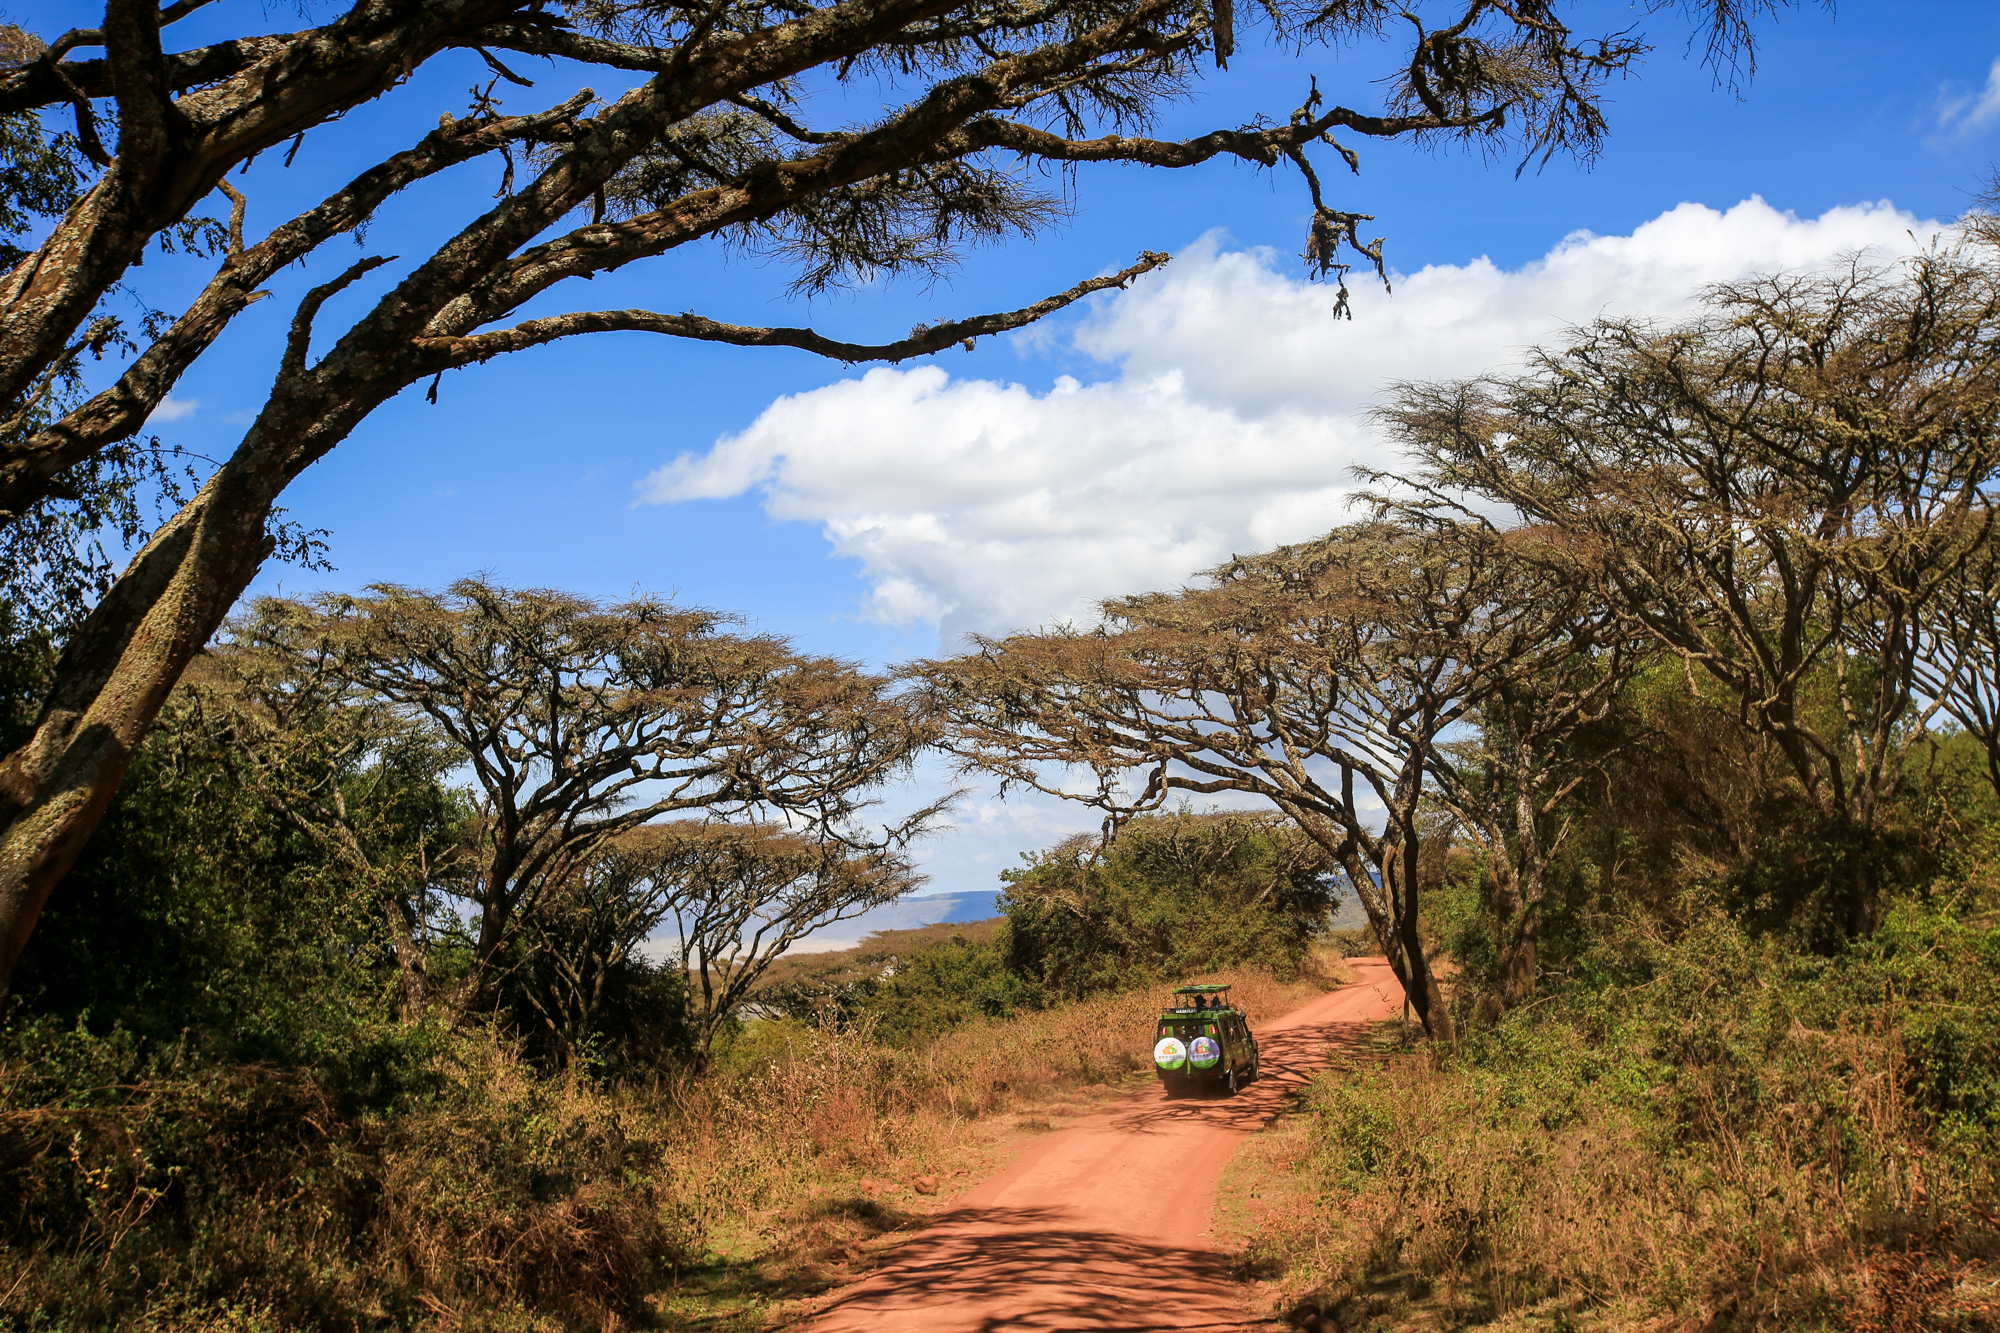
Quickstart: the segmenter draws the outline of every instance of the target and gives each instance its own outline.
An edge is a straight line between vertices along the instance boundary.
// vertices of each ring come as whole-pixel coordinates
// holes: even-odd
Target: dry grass
[[[1016,1137],[1057,1127],[1114,1095],[1145,1062],[1158,995],[1144,992],[957,1030],[918,1048],[891,1048],[864,1030],[767,1023],[734,1068],[643,1088],[539,1077],[508,1048],[476,1034],[393,1035],[365,1095],[303,1074],[248,1066],[120,1067],[123,1053],[76,1033],[0,1058],[0,1161],[10,1161],[0,1229],[0,1325],[56,1333],[102,1328],[227,1333],[382,1325],[467,1333],[552,1333],[645,1325],[723,1330],[763,1327],[797,1300],[864,1272],[926,1216],[981,1176]],[[1334,979],[1326,969],[1290,984],[1238,973],[1233,979],[1253,1015],[1285,1011]]]
[[[1915,1006],[1856,1008],[1827,982],[1803,981],[1788,996],[1772,971],[1732,975],[1728,960],[1696,957],[1686,977],[1665,971],[1622,1017],[1598,1002],[1523,1017],[1461,1052],[1396,1051],[1386,1030],[1377,1054],[1321,1077],[1305,1111],[1256,1148],[1272,1171],[1294,1173],[1295,1186],[1248,1197],[1271,1177],[1246,1174],[1233,1191],[1246,1275],[1274,1279],[1266,1295],[1298,1319],[1319,1311],[1350,1333],[1366,1329],[1990,1329],[1999,1327],[2000,1228],[1991,1155],[1952,1136],[1922,1103],[1928,1075],[1913,1063]],[[1886,994],[1872,978],[1848,993]]]
[[[713,1224],[751,1223],[772,1250],[798,1250],[803,1267],[817,1263],[809,1246],[793,1246],[782,1219],[814,1206],[825,1191],[860,1192],[863,1181],[888,1181],[887,1191],[903,1192],[912,1178],[974,1174],[987,1163],[997,1140],[1016,1130],[1042,1132],[1077,1108],[1064,1104],[1150,1068],[1149,1047],[1162,995],[1142,990],[997,1022],[969,1024],[917,1048],[897,1049],[874,1042],[868,1032],[791,1024],[770,1025],[782,1039],[762,1060],[734,1077],[690,1082],[675,1091],[676,1114],[696,1144],[689,1154],[696,1194],[713,1208]],[[1230,974],[1238,1001],[1253,1017],[1275,1016],[1346,979],[1337,959],[1323,958],[1295,982],[1244,972]]]

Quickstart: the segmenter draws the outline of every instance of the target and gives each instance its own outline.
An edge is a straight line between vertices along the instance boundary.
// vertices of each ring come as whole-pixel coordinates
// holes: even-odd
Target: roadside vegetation
[[[1091,886],[1098,911],[1205,943],[1118,976],[1089,939],[1067,946],[1102,981],[1074,1003],[1010,961],[1017,894],[999,921],[880,939],[838,962],[785,952],[805,929],[907,892],[916,882],[895,845],[867,845],[841,825],[774,836],[755,823],[624,822],[632,804],[595,796],[574,774],[629,772],[634,732],[673,729],[643,716],[576,724],[592,745],[546,756],[536,782],[459,785],[470,758],[456,703],[396,707],[377,660],[357,664],[312,607],[264,606],[234,629],[174,703],[26,954],[0,1047],[0,1323],[41,1330],[414,1327],[599,1330],[606,1325],[756,1327],[787,1303],[869,1266],[872,1244],[914,1226],[933,1200],[960,1189],[1025,1115],[1032,1132],[1145,1067],[1157,994],[1150,983],[1226,970],[1254,1011],[1278,1013],[1332,982],[1339,968],[1295,950],[1267,964],[1261,941],[1324,932],[1328,883],[1258,903],[1284,830],[1265,817],[1175,815],[1133,831],[1243,869],[1216,898],[1258,926],[1245,936],[1209,933],[1200,896],[1126,875]],[[430,661],[470,639],[490,658],[521,642],[524,683],[564,668],[605,689],[606,661],[657,629],[650,606],[612,608],[479,586],[478,595],[421,604]],[[507,722],[518,753],[595,707],[588,690],[520,688]],[[800,664],[778,644],[736,642],[706,629],[671,656],[712,688],[724,664],[757,653],[764,679]],[[911,728],[895,710],[847,720],[833,768],[852,774],[872,719],[888,753]],[[811,682],[813,703],[873,707],[874,684],[836,671]],[[554,806],[553,788],[571,800],[539,835],[527,820],[501,835],[492,811]],[[684,726],[704,694],[679,690],[669,720]]]
[[[2000,1086],[2000,937],[1994,914],[1952,901],[1898,904],[1868,944],[1834,961],[1752,933],[1715,911],[1672,933],[1638,923],[1609,929],[1577,963],[1584,976],[1449,1049],[1383,1054],[1320,1078],[1287,1135],[1298,1191],[1256,1228],[1247,1256],[1252,1269],[1275,1281],[1276,1306],[1301,1322],[1318,1313],[1349,1329],[1487,1327],[1547,1328],[1990,1329],[2000,1322],[2000,1222],[1994,1169]]]
[[[1927,258],[1900,270],[1715,292],[1709,316],[1674,329],[1604,324],[1510,380],[1406,388],[1387,416],[1429,463],[1427,513],[1448,493],[1501,499],[1538,521],[1500,536],[1541,547],[1539,567],[1580,573],[1604,621],[1570,678],[1531,672],[1466,712],[1469,726],[1444,737],[1409,827],[1425,844],[1408,881],[1426,904],[1417,943],[1449,966],[1431,1042],[1401,1050],[1388,1032],[1375,1054],[1323,1076],[1264,1152],[1289,1184],[1255,1221],[1244,1262],[1298,1324],[1348,1328],[1989,1329],[2000,1317],[2000,820],[1993,722],[1992,385],[1930,343],[1943,305],[1968,292],[1986,329],[1991,273]],[[1572,710],[1570,729],[1548,727],[1552,701]]]
[[[1000,1021],[969,1020],[924,1040],[881,1037],[877,1011],[732,1024],[703,1069],[667,1056],[649,1069],[550,1071],[489,1025],[358,1023],[308,1054],[254,1061],[227,1055],[193,1032],[168,1042],[46,1017],[12,1023],[0,1059],[0,1144],[8,1177],[0,1315],[21,1328],[246,1330],[375,1326],[469,1329],[761,1328],[795,1301],[868,1270],[876,1243],[918,1226],[929,1207],[984,1172],[1009,1134],[1046,1130],[1145,1068],[1158,995],[1142,989]],[[1228,974],[1252,1013],[1280,1013],[1336,981],[1340,965],[1329,958],[1279,981],[1250,968]]]

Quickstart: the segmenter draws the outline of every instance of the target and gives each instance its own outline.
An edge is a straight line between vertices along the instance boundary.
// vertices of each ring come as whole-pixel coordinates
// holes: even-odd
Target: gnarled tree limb
[[[789,346],[850,363],[866,361],[897,362],[963,344],[970,351],[976,338],[1024,327],[1095,292],[1126,287],[1133,279],[1167,263],[1170,255],[1146,251],[1138,262],[1112,275],[1087,280],[1032,305],[1014,311],[976,316],[917,329],[907,339],[885,344],[856,344],[830,339],[808,328],[767,328],[730,325],[689,313],[670,315],[641,310],[614,310],[576,313],[527,321],[513,328],[452,339],[422,339],[418,344],[449,368],[484,361],[501,354],[591,332],[636,331],[744,346]]]

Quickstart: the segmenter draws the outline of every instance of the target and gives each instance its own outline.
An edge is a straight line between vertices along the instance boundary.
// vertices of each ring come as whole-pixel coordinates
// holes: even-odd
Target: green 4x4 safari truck
[[[1153,1053],[1155,1068],[1169,1097],[1198,1089],[1221,1089],[1232,1095],[1259,1074],[1259,1049],[1244,1014],[1229,1002],[1227,984],[1204,984],[1179,987],[1173,993],[1175,1006],[1163,1011],[1158,1020]]]

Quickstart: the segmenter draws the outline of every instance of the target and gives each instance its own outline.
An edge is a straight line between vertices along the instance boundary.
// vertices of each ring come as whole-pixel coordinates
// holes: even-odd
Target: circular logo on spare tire
[[[1220,1060],[1221,1052],[1219,1044],[1208,1036],[1194,1039],[1189,1052],[1189,1060],[1195,1067],[1205,1069],[1213,1066]]]
[[[1154,1048],[1153,1057],[1157,1066],[1167,1070],[1178,1070],[1186,1063],[1187,1050],[1177,1038],[1167,1037],[1159,1040]]]

